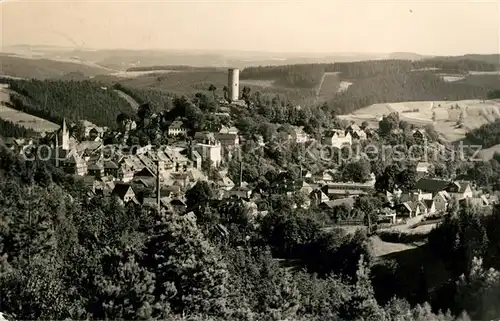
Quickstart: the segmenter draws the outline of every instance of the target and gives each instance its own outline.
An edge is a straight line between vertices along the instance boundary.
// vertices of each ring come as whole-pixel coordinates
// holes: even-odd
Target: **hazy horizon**
[[[288,2],[267,0],[248,2],[201,1],[127,2],[66,1],[62,2],[24,1],[9,1],[0,3],[0,13],[2,17],[1,48],[16,45],[56,46],[87,50],[111,49],[150,50],[226,51],[301,54],[373,53],[411,52],[425,55],[500,54],[500,2],[464,1],[460,2],[444,1],[438,3],[398,1],[387,2],[333,1]]]

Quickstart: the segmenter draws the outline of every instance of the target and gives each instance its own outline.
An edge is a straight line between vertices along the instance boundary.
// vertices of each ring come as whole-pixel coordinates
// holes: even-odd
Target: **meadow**
[[[382,116],[387,115],[392,112],[398,112],[401,120],[418,126],[433,125],[437,132],[441,134],[449,141],[458,141],[465,138],[466,133],[485,124],[491,123],[500,117],[500,103],[492,100],[462,100],[460,101],[427,101],[374,104],[357,110],[351,114],[339,116],[340,118],[357,122],[370,121],[374,123],[378,122]],[[456,126],[462,112],[465,115],[461,126]],[[433,121],[433,115],[436,117]]]

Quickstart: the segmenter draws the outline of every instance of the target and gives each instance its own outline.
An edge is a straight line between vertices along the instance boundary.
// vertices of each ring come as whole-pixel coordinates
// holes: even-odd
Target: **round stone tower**
[[[228,70],[228,86],[229,94],[228,96],[230,101],[235,101],[239,99],[239,69],[232,68]]]

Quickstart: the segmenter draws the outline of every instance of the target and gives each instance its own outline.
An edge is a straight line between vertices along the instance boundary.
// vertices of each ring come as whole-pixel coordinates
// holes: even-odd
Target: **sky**
[[[390,1],[334,0],[278,1],[274,0],[228,1],[173,1],[169,0],[149,1],[91,1],[7,0],[0,3],[1,26],[0,43],[4,46],[19,44],[68,46],[86,49],[201,49],[240,50],[270,52],[334,53],[347,52],[385,53],[392,52],[413,52],[433,55],[457,55],[467,53],[500,53],[500,1],[423,0],[416,2],[398,0]]]

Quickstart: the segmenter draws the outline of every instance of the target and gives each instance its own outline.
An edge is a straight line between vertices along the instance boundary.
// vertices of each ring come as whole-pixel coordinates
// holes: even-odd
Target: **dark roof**
[[[104,167],[107,169],[118,169],[119,167],[115,162],[111,161],[105,161],[104,163]]]
[[[181,200],[177,199],[173,199],[170,203],[171,205],[180,206],[186,206],[186,204]]]
[[[457,182],[460,187],[459,186],[459,191],[457,192],[461,193],[464,193],[467,187],[471,186],[471,183],[467,181],[459,181]]]
[[[103,165],[100,163],[94,163],[88,166],[88,170],[101,170],[103,169]]]
[[[131,185],[129,184],[120,183],[116,183],[114,188],[112,194],[117,196],[123,199],[131,187]]]
[[[328,201],[321,203],[324,204],[330,208],[332,208],[343,205],[350,209],[354,206],[354,198],[350,197],[345,198],[333,200]]]
[[[437,193],[437,192],[445,190],[449,187],[450,183],[449,181],[436,179],[426,178],[421,178],[416,184],[415,189],[418,189],[427,192]]]
[[[214,136],[217,140],[235,140],[238,136],[237,134],[229,133],[215,133]]]
[[[140,176],[149,177],[153,177],[157,176],[147,167],[144,167],[143,169],[136,173],[135,173],[134,177],[142,177]]]
[[[426,208],[431,208],[434,202],[435,201],[426,199],[422,201],[424,202],[424,204],[428,207]]]
[[[174,123],[173,121],[169,127],[169,129],[181,129],[185,126],[184,125],[182,121],[174,121]]]

